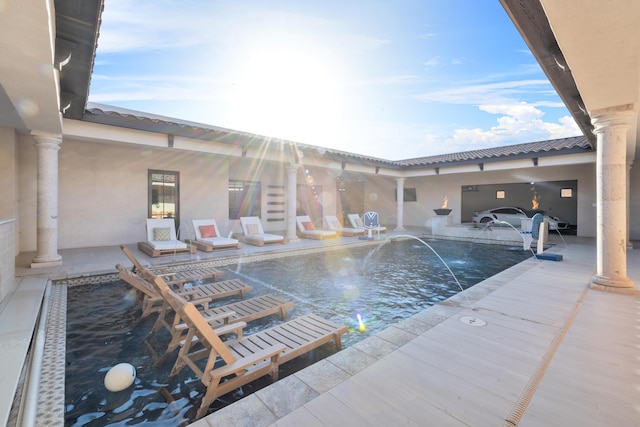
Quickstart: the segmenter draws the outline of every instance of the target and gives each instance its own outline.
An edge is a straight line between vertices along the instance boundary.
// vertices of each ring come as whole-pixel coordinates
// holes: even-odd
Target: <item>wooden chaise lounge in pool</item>
[[[215,399],[258,378],[268,375],[275,381],[278,377],[278,366],[326,343],[334,341],[337,349],[341,349],[341,335],[347,332],[347,328],[312,314],[305,315],[257,333],[231,340],[223,341],[192,303],[185,302],[167,287],[163,295],[188,326],[189,330],[184,340],[180,342],[181,347],[178,357],[167,381],[179,373],[184,366],[189,366],[207,388],[196,416],[201,419]],[[196,362],[206,358],[206,363],[202,369]],[[158,277],[154,281],[162,287],[162,278]],[[218,357],[223,361],[223,365],[216,364]],[[195,343],[200,343],[205,348],[201,347]]]
[[[236,295],[240,295],[244,298],[247,292],[253,291],[253,287],[245,283],[238,279],[232,279],[218,282],[207,283],[176,291],[178,295],[186,300],[202,305],[206,310],[211,301],[222,298]],[[145,269],[142,270],[143,274],[150,275],[150,277],[144,277],[129,270],[120,264],[116,264],[119,277],[136,289],[139,293],[139,299],[142,309],[142,318],[152,313],[162,311],[164,300],[163,296],[148,282],[149,278],[155,277]]]
[[[205,308],[202,313],[208,324],[215,329],[218,336],[233,333],[238,337],[242,337],[242,330],[247,322],[259,319],[274,314],[280,313],[282,319],[286,320],[286,311],[293,306],[293,302],[288,302],[270,294],[260,296],[221,306]],[[151,333],[155,332],[163,326],[171,333],[172,338],[165,351],[165,355],[176,348],[187,332],[187,326],[181,318],[179,313],[175,312],[167,300],[163,297],[164,303]],[[157,292],[163,294],[170,289],[164,282],[158,282],[154,280],[151,284]],[[170,312],[174,312],[173,320],[168,320],[167,316]],[[176,293],[176,298],[183,298],[182,303],[189,302]],[[199,304],[195,301],[189,301],[195,305]]]
[[[176,285],[182,288],[185,283],[210,279],[216,280],[224,274],[224,272],[214,267],[202,267],[190,268],[173,272],[169,272],[164,268],[143,267],[140,262],[126,246],[120,244],[120,247],[123,252],[132,263],[133,267],[132,272],[137,273],[145,269],[146,269],[154,275],[158,275],[163,276],[168,285],[172,286]],[[152,277],[147,279],[152,280]]]

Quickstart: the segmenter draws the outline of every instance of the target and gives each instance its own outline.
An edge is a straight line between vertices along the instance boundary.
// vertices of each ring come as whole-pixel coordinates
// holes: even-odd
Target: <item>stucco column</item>
[[[297,175],[298,165],[292,163],[287,166],[287,240],[292,241],[297,240],[296,228],[297,194]]]
[[[404,197],[403,199],[404,193],[404,184],[405,178],[396,178],[397,186],[397,225],[394,231],[405,231],[403,224],[403,217]]]
[[[592,121],[597,139],[596,187],[597,193],[597,252],[596,275],[592,276],[591,284],[592,288],[611,291],[626,292],[633,289],[633,283],[627,276],[627,171],[626,155],[627,143],[627,130],[633,115],[633,105],[625,105],[591,112]]]
[[[61,147],[62,135],[34,131],[30,133],[35,141],[35,146],[37,150],[37,248],[36,255],[31,264],[32,268],[53,266],[62,264],[62,258],[58,253],[58,152]]]

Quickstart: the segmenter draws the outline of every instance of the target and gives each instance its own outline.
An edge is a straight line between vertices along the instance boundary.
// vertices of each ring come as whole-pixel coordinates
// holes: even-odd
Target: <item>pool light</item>
[[[366,331],[366,327],[363,321],[360,313],[357,313],[358,327],[358,328],[360,332],[364,332]]]

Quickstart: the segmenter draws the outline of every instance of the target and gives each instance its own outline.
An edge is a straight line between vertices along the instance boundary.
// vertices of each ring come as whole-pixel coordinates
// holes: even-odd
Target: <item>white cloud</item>
[[[436,58],[432,58],[424,62],[425,67],[430,67],[438,65],[440,62],[440,58],[438,57],[434,57]]]
[[[432,154],[438,154],[465,151],[551,139],[556,139],[580,135],[581,131],[571,116],[566,116],[559,118],[557,123],[543,121],[544,112],[530,104],[521,103],[514,105],[485,105],[478,107],[483,111],[496,115],[497,124],[488,129],[476,128],[465,128],[455,130],[452,137],[443,138],[444,143],[437,147],[439,151]]]
[[[524,97],[527,94],[536,93],[551,86],[548,80],[538,79],[532,80],[525,80],[507,81],[496,83],[469,85],[444,89],[436,91],[415,95],[416,99],[429,102],[437,102],[451,104],[468,105],[503,104],[516,103],[515,99]]]

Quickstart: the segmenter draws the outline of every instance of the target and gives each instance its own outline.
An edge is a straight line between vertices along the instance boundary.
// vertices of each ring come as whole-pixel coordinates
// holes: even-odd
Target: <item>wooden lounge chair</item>
[[[293,302],[287,302],[270,294],[268,294],[222,306],[205,308],[202,312],[208,324],[215,329],[218,335],[234,333],[241,338],[243,326],[239,328],[233,325],[244,324],[274,314],[280,313],[282,319],[286,320],[286,310],[293,306]],[[170,311],[175,311],[169,302],[163,297],[164,305],[153,328],[152,333],[156,331],[161,327],[165,327],[171,334],[172,338],[165,353],[170,352],[178,346],[187,328],[185,323],[181,320],[180,315],[176,312],[171,323],[165,318]],[[154,280],[150,283],[162,296],[171,288],[163,281]],[[174,292],[176,298],[182,298],[184,303],[189,302],[198,305],[197,301],[189,301]]]
[[[277,343],[267,343],[263,342],[258,346],[245,338],[226,343],[222,341],[214,329],[210,327],[202,315],[192,303],[183,304],[175,298],[170,290],[164,296],[176,307],[177,311],[188,327],[188,333],[184,340],[176,361],[167,381],[177,374],[185,365],[189,366],[205,386],[206,390],[195,418],[200,418],[205,415],[212,402],[218,397],[268,374],[274,380],[278,380],[278,360],[280,355],[285,349],[285,345]],[[199,343],[204,346],[200,351],[191,352],[194,343]],[[206,357],[206,365],[201,369],[195,362]],[[219,358],[225,364],[216,367]]]
[[[224,274],[224,272],[214,267],[203,267],[186,269],[173,272],[169,272],[164,268],[160,268],[144,267],[140,262],[126,246],[120,244],[120,247],[123,252],[132,263],[133,265],[132,271],[136,274],[146,269],[152,273],[152,275],[161,275],[170,286],[176,285],[183,289],[184,284],[188,282],[195,282],[210,279],[216,280]],[[152,280],[153,276],[146,279]]]
[[[284,236],[267,233],[265,233],[259,217],[241,217],[240,220],[243,232],[243,239],[245,243],[257,246],[262,246],[266,243],[286,243],[286,239]]]
[[[324,219],[327,228],[334,231],[340,235],[348,237],[360,235],[364,234],[365,231],[364,228],[357,228],[343,227],[342,225],[335,215],[325,215]]]
[[[169,255],[173,255],[177,253],[194,253],[198,250],[195,246],[189,245],[177,239],[174,219],[170,218],[164,219],[154,219],[148,218],[146,222],[147,241],[138,243],[138,248],[149,256],[154,257]]]
[[[333,238],[337,238],[338,236],[337,232],[330,230],[324,230],[316,229],[309,216],[296,216],[296,220],[298,229],[297,234],[298,236],[303,238],[320,240],[324,239]]]
[[[201,314],[192,303],[183,303],[171,290],[166,290],[164,295],[188,326],[190,330],[181,344],[179,355],[167,381],[179,373],[184,366],[189,366],[200,379],[207,389],[197,413],[197,419],[205,415],[209,406],[216,398],[225,394],[264,375],[270,375],[273,380],[277,380],[278,366],[333,340],[338,350],[341,348],[340,336],[347,332],[347,328],[311,314],[299,317],[277,326],[240,338],[223,342],[214,329],[209,326]],[[203,370],[195,362],[203,358],[207,360]],[[221,367],[215,365],[219,355],[224,363]],[[158,276],[156,283],[163,280]],[[202,348],[195,343],[202,343]]]
[[[218,282],[208,283],[191,287],[190,289],[177,290],[176,293],[187,300],[193,302],[200,304],[206,309],[211,301],[230,296],[239,295],[243,298],[254,288],[238,279],[232,279]],[[139,292],[139,300],[142,307],[142,318],[150,314],[156,312],[160,312],[163,308],[164,297],[154,288],[149,281],[156,277],[160,277],[154,275],[147,270],[143,268],[142,274],[137,274],[127,269],[119,263],[116,267],[119,277],[133,287]]]
[[[195,245],[198,249],[209,253],[215,249],[237,249],[242,248],[242,244],[236,239],[222,236],[218,228],[215,220],[211,219],[200,219],[198,220],[192,220],[195,239],[191,243]]]

